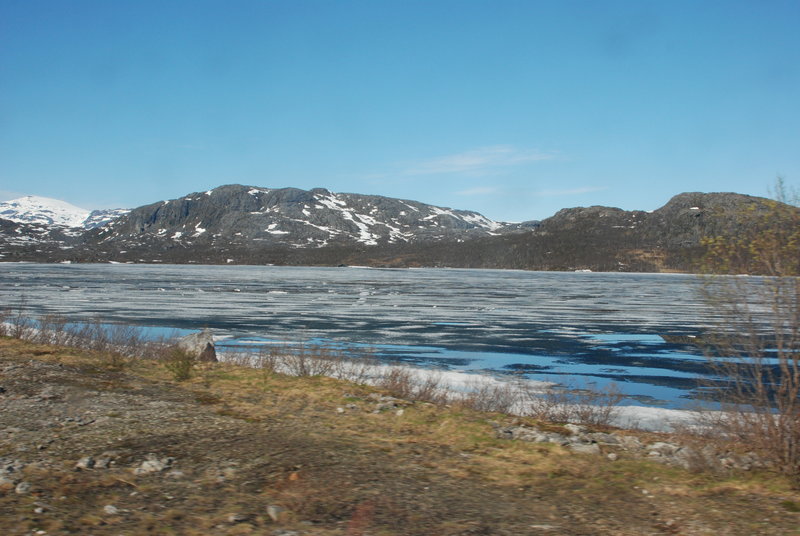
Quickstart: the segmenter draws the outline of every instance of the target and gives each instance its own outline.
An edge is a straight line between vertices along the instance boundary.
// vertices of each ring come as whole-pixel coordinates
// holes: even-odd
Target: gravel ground
[[[138,367],[115,372],[76,352],[2,339],[0,343],[0,534],[206,534],[329,535],[583,535],[712,534],[716,535],[799,534],[798,496],[771,486],[741,485],[711,480],[706,485],[687,487],[680,482],[690,478],[677,469],[639,462],[626,470],[648,472],[633,476],[598,456],[570,454],[555,448],[491,439],[470,450],[452,434],[437,436],[435,427],[460,429],[441,416],[452,409],[398,401],[397,408],[376,410],[374,400],[350,386],[308,378],[308,390],[279,391],[278,387],[232,391],[197,382],[182,386],[141,372]],[[479,417],[465,417],[464,435],[482,426]],[[325,389],[338,393],[339,400],[310,396]]]

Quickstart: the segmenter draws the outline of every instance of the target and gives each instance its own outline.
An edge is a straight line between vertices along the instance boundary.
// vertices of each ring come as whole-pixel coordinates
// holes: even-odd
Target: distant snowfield
[[[114,219],[128,213],[129,209],[107,209],[90,211],[61,200],[37,196],[26,196],[20,198],[0,203],[0,218],[20,223],[59,227],[73,229],[91,229],[102,226]]]
[[[0,203],[0,217],[9,220],[20,223],[30,223],[46,225],[55,225],[67,227],[81,227],[90,214],[90,211],[60,200],[36,196],[27,196],[13,200]]]

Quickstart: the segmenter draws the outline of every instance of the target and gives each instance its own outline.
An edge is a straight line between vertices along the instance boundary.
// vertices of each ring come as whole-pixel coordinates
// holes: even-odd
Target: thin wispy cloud
[[[570,189],[556,190],[542,190],[535,193],[536,196],[544,197],[559,196],[566,196],[577,195],[600,191],[608,189],[607,185],[598,187],[582,187]]]
[[[457,195],[464,196],[469,196],[488,195],[493,194],[498,192],[498,189],[494,187],[483,186],[481,187],[476,187],[456,192]]]
[[[408,175],[461,174],[473,174],[496,170],[502,168],[555,158],[554,154],[532,149],[521,149],[508,145],[496,145],[498,146],[483,147],[460,153],[425,160],[408,167],[404,173]]]

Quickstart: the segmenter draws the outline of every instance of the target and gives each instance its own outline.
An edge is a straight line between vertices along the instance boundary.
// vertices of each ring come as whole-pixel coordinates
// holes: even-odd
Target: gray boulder
[[[209,329],[204,329],[203,331],[185,336],[178,340],[177,345],[180,349],[192,355],[201,362],[218,362],[212,333]]]
[[[155,454],[151,453],[146,456],[146,460],[133,470],[135,475],[143,475],[162,472],[172,467],[175,460],[171,457],[160,459]]]

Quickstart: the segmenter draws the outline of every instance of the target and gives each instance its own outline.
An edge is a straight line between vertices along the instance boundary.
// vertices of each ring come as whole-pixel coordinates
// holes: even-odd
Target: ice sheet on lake
[[[629,395],[658,397],[678,406],[694,369],[685,364],[702,367],[702,356],[663,343],[660,334],[690,334],[713,322],[714,313],[699,300],[699,279],[684,275],[533,272],[517,271],[442,269],[356,269],[238,266],[72,265],[0,264],[0,301],[11,306],[23,300],[35,313],[60,313],[74,319],[100,317],[107,321],[192,329],[207,328],[233,339],[257,337],[288,341],[326,340],[333,343],[381,347],[390,361],[464,371],[490,369],[516,373],[532,379],[559,381],[577,377],[599,382],[619,381]],[[673,379],[670,370],[680,370]]]

